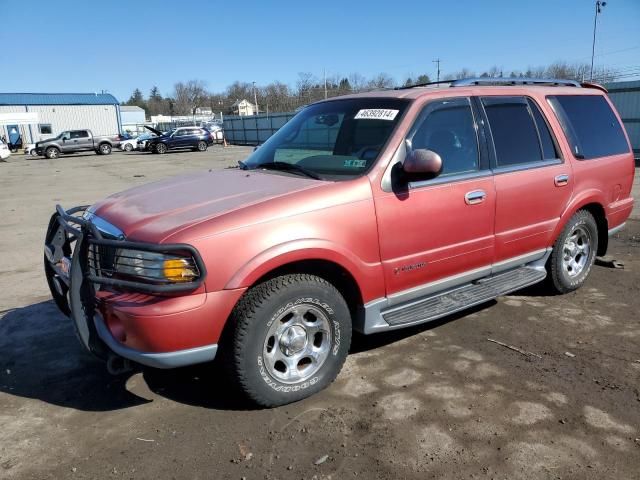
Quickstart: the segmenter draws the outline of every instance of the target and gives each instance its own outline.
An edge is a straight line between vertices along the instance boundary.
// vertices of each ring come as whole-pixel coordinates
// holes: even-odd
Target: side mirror
[[[440,155],[433,151],[425,149],[416,149],[408,152],[402,166],[403,172],[410,178],[415,178],[428,179],[437,177],[441,173],[443,164]]]

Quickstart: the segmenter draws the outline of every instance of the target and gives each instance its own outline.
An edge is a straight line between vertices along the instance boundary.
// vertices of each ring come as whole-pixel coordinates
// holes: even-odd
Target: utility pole
[[[326,69],[323,69],[324,77],[324,98],[327,99],[327,84],[326,73]]]
[[[437,64],[437,82],[439,82],[440,76],[440,65],[441,61],[438,57],[438,59],[432,61],[432,62]]]
[[[595,4],[594,26],[593,31],[592,54],[591,59],[590,78],[590,82],[594,81],[593,80],[593,74],[594,60],[596,37],[596,31],[598,15],[601,13],[602,8],[606,6],[606,1],[597,0]]]
[[[257,82],[253,81],[254,99],[255,111],[255,115],[258,115],[259,111],[257,102],[257,98],[256,83]]]

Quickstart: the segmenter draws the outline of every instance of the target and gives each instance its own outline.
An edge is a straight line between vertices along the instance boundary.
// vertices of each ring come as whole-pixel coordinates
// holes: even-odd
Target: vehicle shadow
[[[114,411],[152,402],[154,395],[146,391],[138,395],[128,389],[127,383],[131,376],[141,372],[144,381],[152,393],[181,403],[222,410],[241,410],[252,408],[231,389],[220,368],[215,363],[182,368],[173,370],[141,369],[117,376],[108,374],[105,363],[84,349],[76,337],[70,320],[59,312],[53,301],[44,301],[24,307],[0,312],[0,392],[14,396],[37,399],[50,404],[85,411]]]
[[[185,404],[209,409],[239,411],[257,408],[239,395],[227,379],[219,359],[212,363],[170,370],[143,368],[118,376],[109,375],[105,364],[84,349],[77,339],[70,320],[59,312],[53,301],[49,300],[0,313],[0,392],[14,396],[35,399],[54,405],[85,411],[114,411],[152,402],[156,396]],[[362,352],[388,345],[424,331],[432,329],[494,305],[493,301],[442,319],[413,327],[366,336],[354,335],[350,353]],[[128,380],[140,372],[148,390],[136,383],[132,389],[128,387]]]

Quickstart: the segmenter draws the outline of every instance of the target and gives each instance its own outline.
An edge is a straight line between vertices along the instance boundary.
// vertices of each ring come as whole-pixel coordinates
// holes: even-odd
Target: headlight
[[[115,253],[114,264],[114,273],[137,277],[143,280],[153,282],[161,282],[180,283],[193,281],[200,277],[200,273],[196,264],[193,258],[189,256],[184,257],[182,256],[128,249],[117,249]]]

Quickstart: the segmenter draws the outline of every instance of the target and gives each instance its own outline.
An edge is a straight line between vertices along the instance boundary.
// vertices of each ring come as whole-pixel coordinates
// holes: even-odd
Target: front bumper
[[[105,238],[97,226],[99,222],[87,220],[79,215],[85,211],[87,207],[78,207],[65,211],[57,206],[57,213],[52,216],[45,241],[45,270],[52,295],[61,310],[71,318],[80,342],[91,352],[105,359],[111,352],[137,363],[158,368],[171,368],[210,361],[216,356],[218,340],[227,317],[244,290],[229,290],[207,293],[201,283],[204,273],[199,281],[188,285],[152,285],[111,278],[100,277],[88,261],[90,248],[114,245],[123,246],[135,244],[137,248],[163,249],[167,246],[145,244],[118,239]],[[200,263],[198,253],[193,249]],[[177,247],[169,245],[170,250]],[[179,249],[186,249],[184,244]]]

